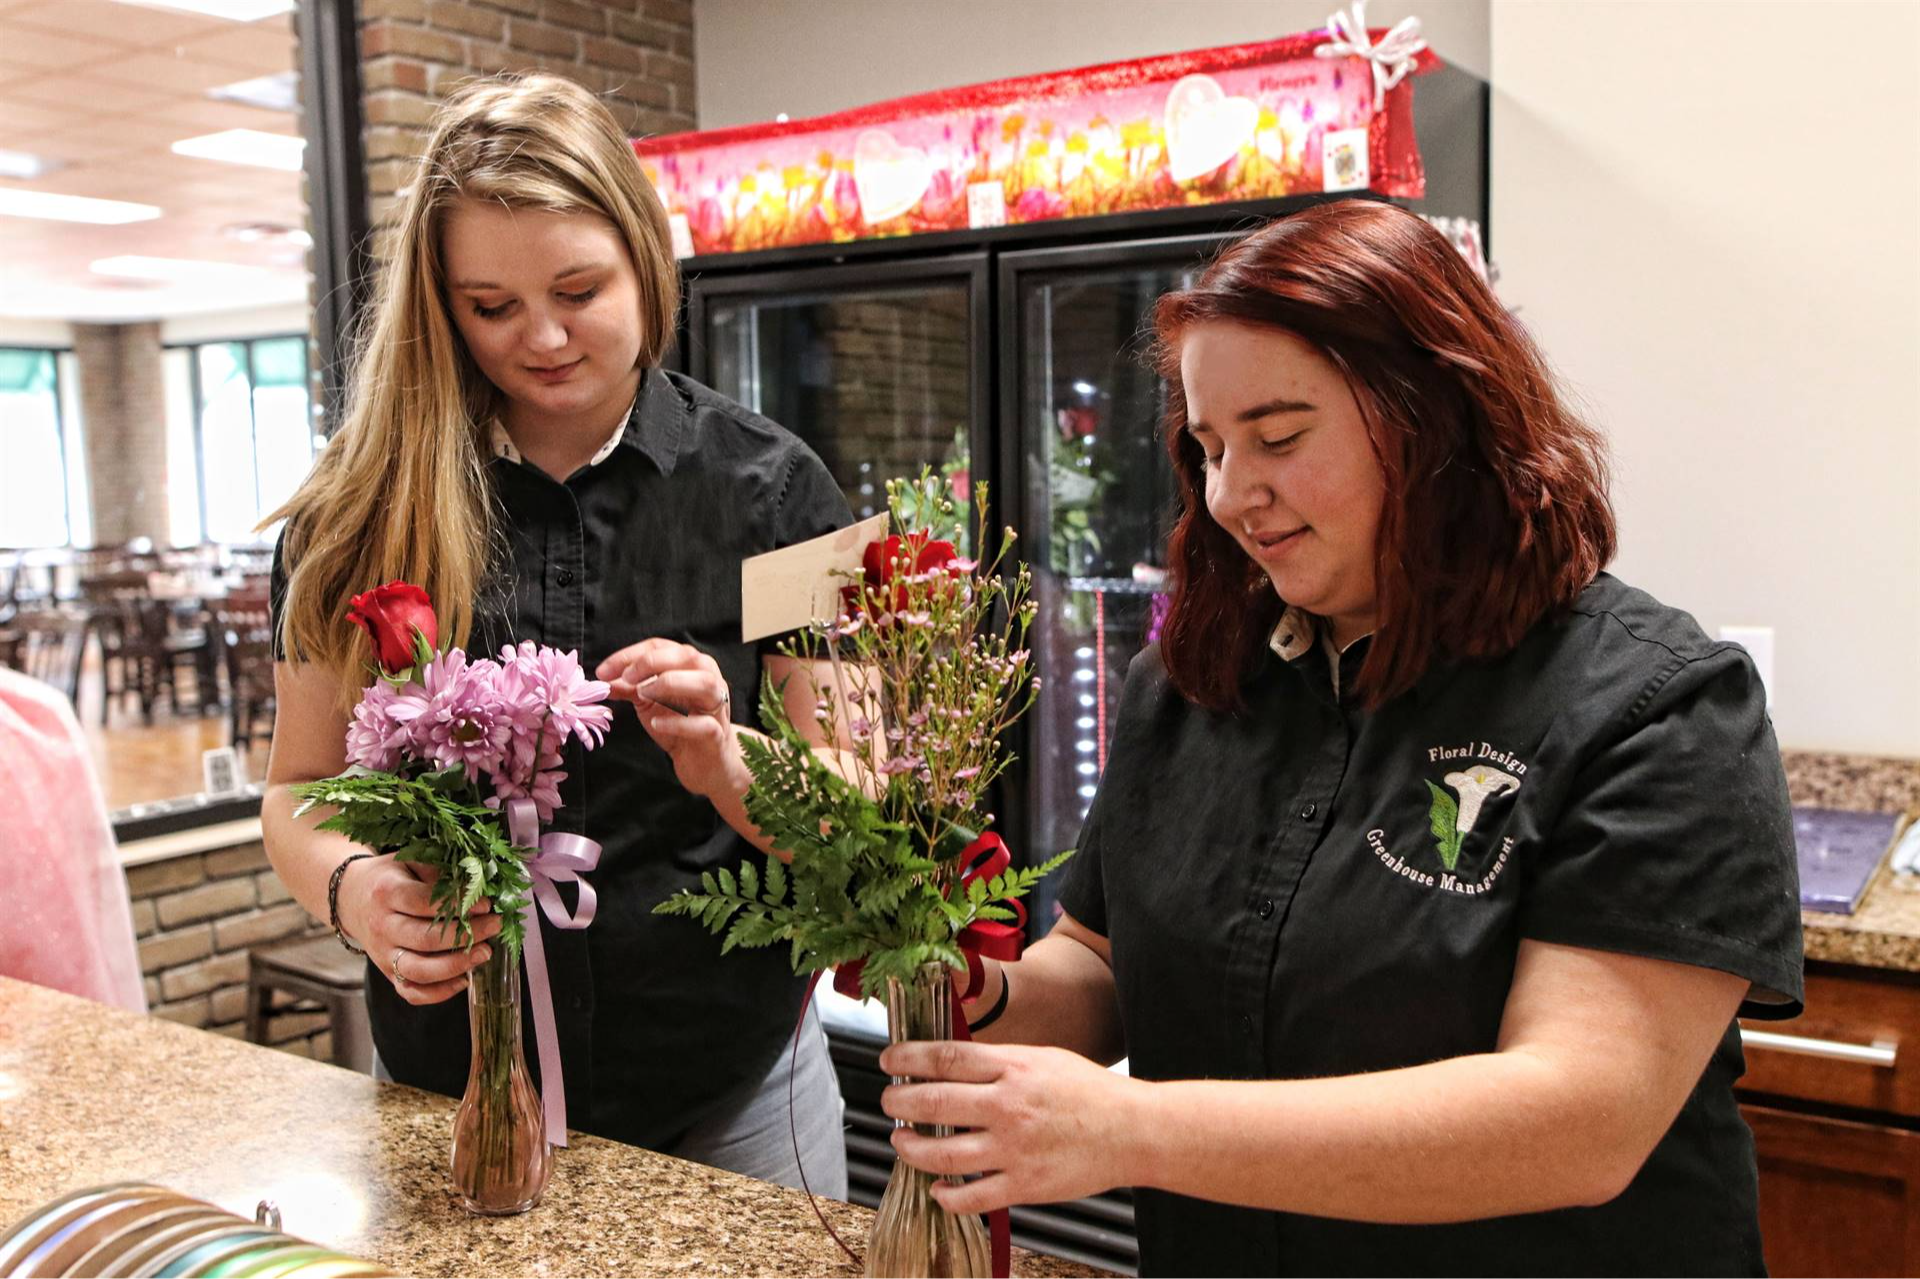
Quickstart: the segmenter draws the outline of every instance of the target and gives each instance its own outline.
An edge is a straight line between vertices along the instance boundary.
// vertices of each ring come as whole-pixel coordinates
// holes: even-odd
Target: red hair
[[[1221,711],[1239,707],[1242,686],[1284,608],[1261,571],[1206,509],[1202,449],[1188,433],[1179,359],[1180,337],[1192,324],[1225,321],[1285,331],[1313,346],[1341,372],[1353,392],[1385,478],[1386,496],[1376,540],[1376,628],[1355,687],[1369,708],[1408,690],[1436,663],[1504,654],[1541,618],[1569,607],[1615,553],[1616,538],[1603,440],[1566,406],[1537,347],[1450,243],[1424,219],[1390,204],[1349,198],[1281,218],[1228,246],[1192,288],[1163,295],[1155,306],[1156,362],[1169,387],[1164,430],[1183,504],[1168,547],[1175,589],[1160,643],[1173,684],[1186,698]]]

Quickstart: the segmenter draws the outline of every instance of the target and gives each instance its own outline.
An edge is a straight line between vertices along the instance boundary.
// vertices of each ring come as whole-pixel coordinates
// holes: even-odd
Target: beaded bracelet
[[[969,1021],[967,1024],[969,1032],[976,1032],[987,1028],[1003,1014],[1008,1006],[1010,990],[1010,982],[1004,966],[1001,970],[1002,978],[1002,990],[993,1006],[978,1021]]]
[[[364,949],[355,944],[343,931],[338,912],[338,892],[345,871],[353,862],[376,855],[371,853],[356,853],[342,860],[331,873],[328,888],[329,921],[335,936],[346,950],[353,954],[366,955]]]

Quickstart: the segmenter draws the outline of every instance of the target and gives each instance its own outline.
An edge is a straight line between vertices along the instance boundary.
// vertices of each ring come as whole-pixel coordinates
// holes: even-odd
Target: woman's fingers
[[[997,1170],[992,1137],[984,1133],[967,1133],[946,1137],[932,1137],[915,1132],[912,1128],[903,1127],[895,1130],[891,1141],[898,1155],[912,1166],[935,1175],[956,1177]]]
[[[628,700],[638,700],[642,695],[635,691],[648,680],[669,672],[704,671],[718,677],[718,667],[711,656],[692,646],[655,638],[620,650],[596,667],[598,678],[609,681],[612,696]]]
[[[947,1212],[955,1214],[982,1214],[1027,1201],[1016,1193],[1013,1180],[1005,1173],[995,1173],[970,1182],[935,1181],[931,1191],[935,1199]]]
[[[491,946],[480,944],[470,950],[420,951],[399,947],[389,962],[389,976],[395,979],[396,985],[412,984],[430,986],[465,978],[470,971],[486,961],[492,953]]]
[[[636,697],[691,717],[698,716],[715,717],[726,711],[729,696],[728,687],[718,672],[701,668],[671,670],[655,674],[638,683],[635,689]]]
[[[891,1045],[881,1053],[879,1064],[884,1072],[895,1077],[926,1081],[941,1080],[968,1083],[986,1083],[999,1079],[1005,1070],[1005,1050],[994,1045],[957,1041],[909,1041]]]
[[[986,1127],[993,1119],[993,1094],[990,1087],[977,1084],[939,1082],[895,1084],[883,1089],[881,1100],[883,1112],[894,1119],[910,1123],[950,1125],[956,1127]]]

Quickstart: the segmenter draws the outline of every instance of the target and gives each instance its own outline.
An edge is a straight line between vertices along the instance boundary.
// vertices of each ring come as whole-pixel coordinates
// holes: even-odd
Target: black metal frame
[[[343,398],[352,338],[370,287],[368,241],[371,232],[362,127],[361,64],[356,0],[298,0],[306,174],[314,245],[312,249],[314,310],[312,323],[326,432],[332,434]]]
[[[712,363],[705,336],[710,301],[745,296],[777,298],[784,303],[862,291],[891,291],[938,283],[958,283],[967,289],[970,349],[975,353],[968,370],[968,394],[972,412],[968,433],[969,457],[977,468],[979,460],[994,456],[992,387],[995,371],[991,366],[991,328],[994,316],[989,255],[976,253],[918,256],[890,263],[879,276],[866,264],[784,267],[687,278],[683,326],[676,342],[684,370],[697,381],[708,383]],[[996,477],[991,491],[1002,492]],[[997,524],[998,517],[989,512],[989,522]],[[975,528],[976,541],[985,532]]]

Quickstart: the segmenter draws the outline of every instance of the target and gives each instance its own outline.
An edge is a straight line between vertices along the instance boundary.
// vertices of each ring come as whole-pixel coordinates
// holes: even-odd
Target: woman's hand
[[[499,932],[503,922],[484,898],[474,907],[469,921],[476,943],[469,949],[456,938],[453,926],[435,924],[431,882],[415,874],[413,868],[388,854],[352,862],[342,875],[337,901],[342,930],[362,948],[403,998],[416,1006],[440,1003],[465,990],[467,974],[491,956],[489,940]]]
[[[881,1096],[884,1111],[897,1120],[974,1129],[945,1138],[925,1136],[909,1128],[897,1128],[891,1139],[898,1155],[916,1168],[941,1176],[988,1174],[968,1184],[937,1180],[932,1194],[950,1212],[978,1213],[1014,1204],[1078,1199],[1139,1180],[1132,1170],[1153,1135],[1142,1131],[1134,1104],[1151,1085],[1109,1071],[1086,1058],[1062,1049],[930,1041],[891,1045],[879,1060],[884,1071],[915,1081],[888,1087]]]
[[[712,800],[742,794],[747,787],[747,771],[731,718],[729,688],[714,659],[697,648],[663,639],[650,639],[619,650],[598,665],[595,677],[610,682],[612,696],[633,702],[644,730],[670,755],[678,780],[688,791]]]

